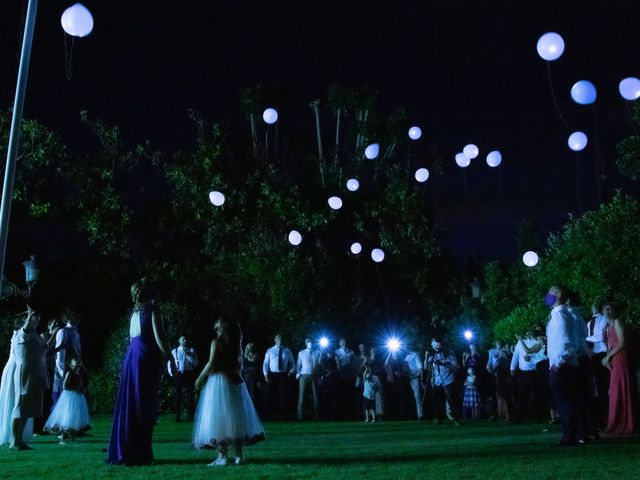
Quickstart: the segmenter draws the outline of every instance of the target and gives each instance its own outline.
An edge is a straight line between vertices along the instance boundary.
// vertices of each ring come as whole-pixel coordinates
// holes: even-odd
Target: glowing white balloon
[[[417,140],[421,138],[422,134],[422,132],[420,128],[416,126],[414,126],[409,129],[408,134],[409,138],[412,140]]]
[[[455,155],[455,160],[457,165],[462,168],[465,168],[469,166],[471,162],[469,158],[464,154],[464,153],[460,152]]]
[[[360,254],[362,250],[362,245],[358,242],[356,242],[351,245],[350,250],[352,254],[356,255]]]
[[[328,203],[330,207],[334,210],[338,210],[342,207],[343,203],[340,197],[336,196],[333,196],[328,199]]]
[[[592,82],[585,80],[581,80],[576,82],[571,89],[571,96],[573,100],[577,103],[581,105],[586,105],[594,103],[597,97],[596,89]]]
[[[640,79],[633,77],[627,77],[620,82],[619,87],[619,92],[622,97],[626,100],[633,101],[640,98]]]
[[[385,257],[384,251],[383,250],[378,248],[374,248],[371,252],[371,257],[374,262],[379,263],[383,261]]]
[[[225,198],[224,194],[218,191],[210,191],[209,194],[209,201],[215,206],[222,206],[225,202]]]
[[[528,251],[523,255],[522,259],[524,264],[529,267],[533,267],[537,265],[539,258],[537,254],[533,251]]]
[[[488,166],[493,168],[497,167],[501,164],[502,158],[501,154],[500,152],[496,150],[497,151],[492,151],[488,154],[486,158],[486,162]]]
[[[422,183],[426,182],[429,177],[429,172],[427,168],[420,168],[416,170],[415,174],[415,178],[418,182]]]
[[[288,236],[288,240],[290,244],[294,246],[298,246],[301,242],[302,241],[302,237],[300,233],[299,232],[295,230],[291,230]]]
[[[352,178],[348,180],[346,184],[348,190],[352,192],[357,191],[359,188],[359,182],[357,179],[353,178]]]
[[[366,147],[365,152],[365,157],[370,160],[372,160],[378,157],[379,153],[379,144],[375,143]]]
[[[264,122],[271,125],[272,124],[276,123],[278,119],[278,113],[276,109],[272,108],[268,108],[264,110],[263,114],[263,118]]]
[[[76,3],[65,10],[61,17],[61,24],[63,29],[68,35],[76,37],[84,37],[90,34],[93,29],[94,23],[92,15],[86,7],[80,3]]]
[[[540,57],[547,61],[554,61],[561,57],[564,51],[565,46],[563,38],[558,34],[554,32],[549,32],[542,35],[537,42],[537,50]]]
[[[577,152],[583,150],[586,146],[588,142],[588,139],[586,134],[580,131],[576,131],[569,136],[568,141],[568,145],[570,149]]]
[[[479,152],[479,150],[477,146],[473,144],[468,144],[463,148],[463,152],[465,156],[466,156],[470,159],[474,159],[478,156]]]

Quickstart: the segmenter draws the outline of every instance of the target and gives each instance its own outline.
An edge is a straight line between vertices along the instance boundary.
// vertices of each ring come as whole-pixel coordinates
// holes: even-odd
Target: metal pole
[[[2,282],[4,270],[9,224],[17,155],[19,148],[23,111],[24,100],[26,89],[35,22],[38,4],[38,0],[29,0],[27,11],[18,75],[12,118],[2,196],[2,201],[0,209],[0,283]]]

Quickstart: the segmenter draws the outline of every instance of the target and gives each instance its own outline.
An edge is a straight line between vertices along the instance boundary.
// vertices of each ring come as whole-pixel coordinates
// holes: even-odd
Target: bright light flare
[[[386,344],[389,351],[393,352],[397,352],[401,347],[401,341],[396,337],[392,337],[387,340]]]

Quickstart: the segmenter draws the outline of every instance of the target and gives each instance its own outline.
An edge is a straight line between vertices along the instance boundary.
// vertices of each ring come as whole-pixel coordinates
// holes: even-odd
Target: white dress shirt
[[[423,366],[420,356],[415,352],[409,352],[406,356],[404,360],[408,368],[411,379],[420,376]]]
[[[352,365],[353,361],[354,352],[349,349],[338,348],[334,353],[338,363],[339,368],[347,367]]]
[[[199,362],[198,358],[193,347],[186,348],[186,349],[180,346],[171,350],[178,372],[183,373],[193,371]],[[168,374],[173,375],[171,368],[171,362],[167,362]]]
[[[510,370],[514,371],[518,369],[522,371],[534,371],[536,368],[536,354],[527,354],[527,353],[522,346],[519,340],[515,347],[511,361]],[[522,339],[527,348],[530,349],[539,343],[535,340],[530,338]],[[526,355],[529,360],[524,359]]]
[[[288,348],[281,346],[273,346],[267,350],[264,358],[263,367],[263,373],[266,377],[270,373],[295,373],[295,362],[292,353]],[[282,369],[278,370],[278,358],[280,349],[282,349]]]
[[[607,350],[603,335],[607,324],[605,317],[600,312],[589,320],[587,327],[588,335],[586,338],[587,341],[593,344],[593,353],[605,353]]]
[[[308,375],[312,374],[318,358],[317,352],[313,351],[308,348],[305,348],[298,353],[297,361],[296,366],[296,372],[297,376],[304,375]]]
[[[550,366],[560,367],[565,365],[574,366],[578,366],[576,348],[578,333],[573,317],[564,305],[559,305],[551,309],[550,320],[547,326],[547,353],[549,358]]]

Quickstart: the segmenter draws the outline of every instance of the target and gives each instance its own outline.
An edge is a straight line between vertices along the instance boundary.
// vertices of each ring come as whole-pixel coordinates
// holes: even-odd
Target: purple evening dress
[[[115,406],[111,436],[108,451],[108,464],[145,465],[153,462],[152,441],[153,430],[157,415],[159,398],[159,383],[162,364],[162,356],[156,342],[152,327],[151,308],[145,305],[140,311],[140,319],[141,335],[130,339],[130,344],[123,363]]]

